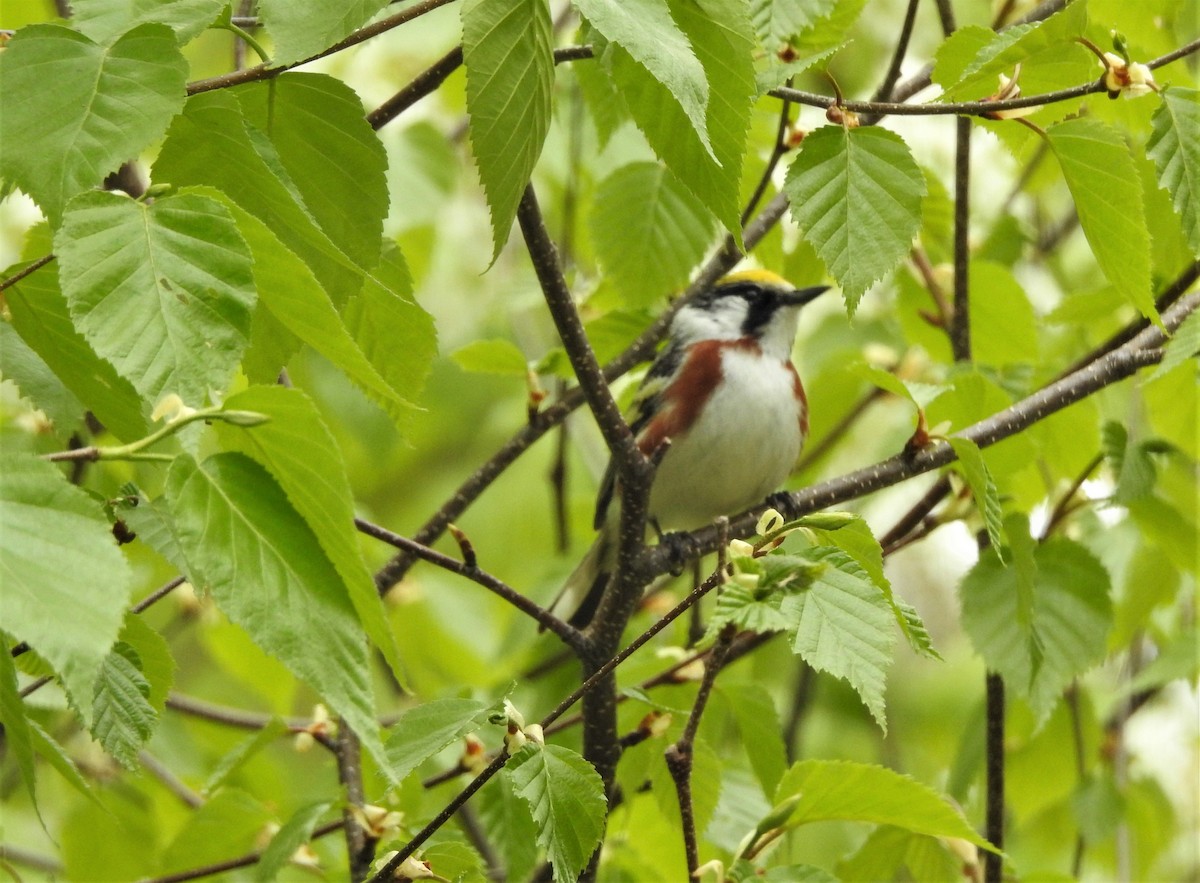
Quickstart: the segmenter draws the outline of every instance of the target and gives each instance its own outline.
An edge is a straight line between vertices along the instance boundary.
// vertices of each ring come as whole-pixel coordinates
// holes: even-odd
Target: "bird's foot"
[[[665,549],[670,566],[670,572],[676,576],[683,572],[684,567],[699,554],[699,549],[695,540],[691,534],[684,532],[670,532],[661,535],[659,545]]]
[[[766,498],[766,502],[769,507],[774,509],[784,516],[785,520],[792,520],[795,505],[790,492],[783,491],[772,494]]]

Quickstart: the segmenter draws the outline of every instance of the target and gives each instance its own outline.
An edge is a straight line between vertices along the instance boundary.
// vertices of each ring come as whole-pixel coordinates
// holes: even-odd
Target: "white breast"
[[[730,347],[723,350],[724,381],[688,432],[673,440],[657,471],[649,510],[663,530],[689,530],[703,526],[719,516],[738,514],[780,488],[796,461],[803,441],[800,431],[801,404],[795,399],[793,375],[779,359],[765,357],[751,350]]]

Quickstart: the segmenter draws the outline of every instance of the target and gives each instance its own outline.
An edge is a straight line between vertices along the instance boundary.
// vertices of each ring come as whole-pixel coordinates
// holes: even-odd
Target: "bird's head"
[[[763,270],[748,270],[725,276],[711,288],[701,293],[679,311],[672,324],[672,337],[685,345],[708,339],[726,340],[752,339],[758,342],[766,354],[788,359],[794,341],[799,308],[813,300],[827,290],[828,285],[798,289],[776,274]]]

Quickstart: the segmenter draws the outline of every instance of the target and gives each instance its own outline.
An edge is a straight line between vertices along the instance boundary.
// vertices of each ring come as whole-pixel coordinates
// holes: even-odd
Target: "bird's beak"
[[[779,299],[785,305],[789,305],[800,306],[808,304],[825,292],[830,289],[830,286],[816,286],[806,288],[798,289],[780,294]]]

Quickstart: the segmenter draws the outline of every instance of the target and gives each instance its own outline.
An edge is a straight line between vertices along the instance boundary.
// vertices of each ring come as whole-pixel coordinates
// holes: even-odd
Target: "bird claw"
[[[772,494],[766,498],[766,502],[769,507],[776,510],[782,514],[785,519],[790,519],[794,510],[794,503],[790,492],[785,491],[781,491]]]
[[[661,535],[659,544],[666,550],[671,574],[677,576],[682,573],[683,569],[688,562],[697,557],[699,552],[696,542],[690,533],[682,532],[671,532]]]

